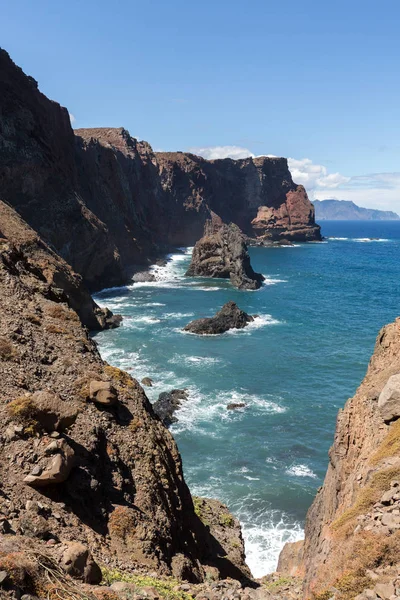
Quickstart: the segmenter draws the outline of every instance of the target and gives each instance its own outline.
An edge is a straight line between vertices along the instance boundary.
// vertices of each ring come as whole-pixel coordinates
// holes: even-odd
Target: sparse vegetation
[[[143,422],[136,416],[134,416],[130,422],[129,425],[129,429],[134,433],[143,426]]]
[[[121,581],[133,584],[136,587],[140,590],[147,587],[151,587],[156,589],[162,598],[169,600],[192,600],[193,596],[178,589],[180,582],[172,578],[164,579],[155,578],[150,576],[139,575],[124,573],[116,569],[110,569],[104,566],[102,569],[103,580],[103,584],[108,586],[117,581]]]
[[[113,379],[114,383],[115,383],[116,387],[122,386],[133,387],[135,386],[135,382],[129,374],[122,370],[118,368],[107,365],[104,369],[105,374]]]
[[[46,307],[46,314],[52,318],[66,321],[74,321],[78,322],[79,318],[75,311],[67,307],[60,304],[52,304]]]
[[[111,515],[109,521],[109,530],[111,535],[124,539],[129,535],[133,536],[135,532],[136,522],[135,516],[133,511],[127,507],[123,506],[117,506]]]
[[[234,525],[234,520],[233,516],[229,513],[224,513],[219,516],[219,521],[222,526],[229,527],[233,527]]]
[[[374,465],[378,464],[381,460],[398,455],[400,455],[400,419],[392,423],[387,434],[378,448],[371,458],[370,462]]]
[[[31,313],[27,313],[25,314],[26,320],[27,320],[33,324],[38,325],[42,324],[41,323],[41,320],[38,315],[32,312]]]
[[[194,507],[194,512],[203,523],[204,525],[209,526],[210,524],[206,517],[204,509],[205,509],[205,504],[203,499],[199,497],[193,496],[192,499]]]
[[[28,436],[34,436],[40,429],[40,425],[36,419],[37,409],[30,395],[18,397],[13,400],[7,405],[7,409],[11,417],[18,422],[24,425],[24,434]]]
[[[371,478],[371,482],[360,491],[356,500],[353,506],[344,511],[341,516],[334,521],[331,526],[332,530],[337,532],[341,531],[344,536],[351,531],[350,526],[342,530],[345,525],[353,526],[353,521],[360,515],[368,511],[373,504],[378,501],[385,491],[389,490],[391,481],[400,477],[400,469],[392,467],[387,469],[376,472]]]
[[[56,325],[52,323],[51,323],[47,325],[46,326],[45,328],[48,333],[60,334],[64,335],[68,334],[68,331],[64,328]]]
[[[292,582],[292,578],[283,576],[276,579],[278,580],[272,581],[268,581],[263,584],[263,587],[269,590],[273,591],[282,586],[286,586],[291,584]]]
[[[0,359],[8,361],[12,360],[16,357],[17,353],[15,348],[11,342],[5,338],[4,337],[0,337]]]

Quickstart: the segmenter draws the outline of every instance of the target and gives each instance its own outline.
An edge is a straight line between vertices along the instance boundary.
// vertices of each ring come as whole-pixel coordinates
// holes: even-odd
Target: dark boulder
[[[179,420],[174,416],[174,412],[181,406],[181,400],[188,400],[188,391],[180,389],[175,389],[168,392],[164,392],[160,394],[158,400],[153,405],[153,410],[161,420],[166,427],[168,427]]]
[[[234,301],[228,301],[214,317],[208,318],[203,318],[192,321],[185,326],[184,331],[201,335],[212,335],[221,334],[231,329],[241,329],[247,326],[250,322],[254,321],[254,316],[249,315],[240,309]]]

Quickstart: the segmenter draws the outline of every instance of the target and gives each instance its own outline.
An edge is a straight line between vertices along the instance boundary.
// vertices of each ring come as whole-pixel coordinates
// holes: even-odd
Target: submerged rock
[[[193,251],[191,264],[185,275],[190,276],[200,276],[218,278],[230,278],[232,285],[240,289],[254,290],[260,288],[264,277],[252,269],[249,256],[242,232],[237,226],[232,223],[228,225],[208,221],[205,228],[204,235],[196,244]]]
[[[240,309],[234,301],[228,301],[214,317],[208,318],[203,318],[192,321],[185,326],[184,331],[186,331],[200,335],[214,335],[221,334],[231,329],[241,329],[247,326],[250,322],[254,321],[254,316],[249,315]]]
[[[226,406],[227,410],[234,410],[242,408],[246,408],[244,407],[248,406],[244,403],[231,403]]]
[[[144,377],[141,381],[141,384],[148,387],[152,387],[153,383],[153,381],[152,379],[148,377]]]
[[[168,392],[164,392],[160,394],[158,400],[153,405],[153,410],[161,420],[165,426],[169,426],[179,420],[174,416],[174,412],[181,406],[181,400],[188,400],[188,392],[183,389],[175,389]]]

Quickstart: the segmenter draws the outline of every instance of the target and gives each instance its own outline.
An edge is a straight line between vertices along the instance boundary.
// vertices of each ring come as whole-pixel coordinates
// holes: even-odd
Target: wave
[[[384,238],[375,238],[377,239],[371,238],[354,238],[354,240],[352,241],[365,243],[372,242],[388,242],[391,240]]]
[[[254,394],[244,391],[231,390],[219,391],[215,397],[209,393],[203,393],[199,388],[189,385],[187,387],[189,395],[188,400],[184,402],[176,412],[178,422],[171,427],[173,433],[178,434],[184,431],[190,431],[202,435],[214,435],[210,429],[210,423],[226,422],[243,419],[247,411],[272,414],[280,414],[286,412],[287,408],[279,403],[280,399],[271,396]],[[227,404],[244,404],[247,406],[242,410],[227,410]]]
[[[176,354],[175,356],[168,360],[169,363],[178,364],[182,364],[183,361],[187,365],[194,365],[197,367],[202,367],[209,366],[213,364],[221,363],[221,359],[217,358],[210,357],[192,356],[185,356]]]
[[[287,283],[287,280],[275,278],[272,278],[268,276],[263,274],[264,278],[263,284],[266,285],[274,285],[280,283]]]
[[[289,475],[300,477],[309,477],[314,479],[318,477],[317,476],[307,465],[301,464],[294,464],[289,467],[285,472]]]
[[[246,562],[249,566],[252,573],[255,578],[261,577],[276,570],[279,554],[286,542],[294,542],[300,540],[305,536],[302,527],[297,523],[290,523],[289,519],[283,514],[277,523],[275,520],[276,515],[271,511],[270,517],[266,514],[267,519],[264,525],[251,525],[251,517],[249,514],[249,521],[243,519],[243,516],[238,512],[238,516],[243,523],[242,528],[245,545]]]

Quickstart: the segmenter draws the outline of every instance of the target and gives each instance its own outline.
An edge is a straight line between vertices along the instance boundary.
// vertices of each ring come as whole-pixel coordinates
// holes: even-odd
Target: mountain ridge
[[[316,219],[323,220],[400,220],[400,216],[396,213],[392,211],[386,211],[375,209],[370,209],[358,206],[353,201],[332,199],[328,199],[324,200],[316,200],[312,201],[315,208]]]

